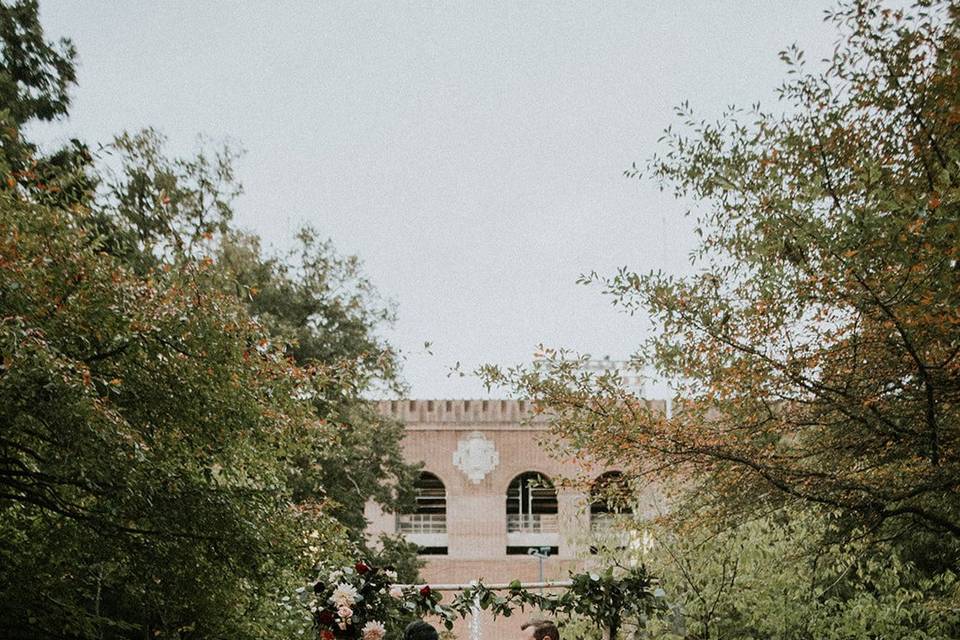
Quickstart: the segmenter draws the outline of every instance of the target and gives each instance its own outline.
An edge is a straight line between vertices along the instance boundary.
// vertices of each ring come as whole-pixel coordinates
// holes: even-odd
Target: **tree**
[[[316,420],[309,397],[325,381],[316,372],[296,367],[236,300],[222,293],[217,270],[200,263],[141,277],[106,252],[77,214],[25,203],[5,195],[0,202],[0,295],[3,368],[0,378],[0,523],[4,572],[1,618],[5,637],[124,637],[134,632],[160,638],[185,633],[254,637],[257,625],[282,622],[271,602],[283,577],[309,568],[304,532],[323,530],[327,553],[343,544],[322,511],[294,505],[291,461],[329,438],[331,429]]]
[[[37,0],[22,0],[12,3],[0,2],[0,177],[0,191],[16,190],[47,202],[87,199],[93,186],[85,175],[85,168],[91,160],[87,147],[75,139],[69,145],[47,156],[40,155],[36,146],[22,138],[22,127],[32,121],[50,121],[66,116],[69,104],[69,90],[76,80],[75,65],[76,52],[70,40],[63,39],[55,43],[46,41],[38,17]]]
[[[46,41],[38,17],[38,3],[34,0],[23,0],[10,4],[4,3],[0,11],[0,37],[3,49],[3,61],[0,67],[0,100],[5,107],[6,115],[17,127],[33,119],[51,120],[67,115],[69,103],[69,89],[76,82],[75,63],[76,51],[69,39],[62,39],[56,43]]]
[[[97,197],[92,204],[99,233],[108,241],[110,250],[144,273],[165,263],[173,264],[198,258],[211,253],[216,241],[229,231],[233,215],[233,199],[243,192],[236,179],[234,163],[241,153],[227,145],[214,149],[205,141],[191,158],[170,158],[165,152],[166,137],[154,129],[148,128],[135,133],[122,132],[105,148],[97,171],[100,181]]]
[[[355,539],[362,539],[366,523],[363,506],[371,498],[390,511],[398,512],[413,503],[412,491],[420,466],[406,463],[401,446],[403,425],[379,414],[363,395],[373,390],[401,392],[396,354],[376,333],[377,327],[394,319],[391,307],[381,303],[375,289],[361,271],[358,258],[338,256],[329,242],[320,242],[313,231],[305,227],[297,236],[297,245],[283,257],[264,256],[255,237],[234,232],[227,235],[220,249],[218,262],[229,276],[231,284],[246,298],[251,312],[276,338],[286,340],[289,357],[302,366],[316,366],[337,382],[312,398],[317,414],[336,426],[335,439],[298,461],[298,497],[325,496],[330,500],[330,513],[346,526]],[[397,553],[403,546],[395,542],[388,547]],[[394,560],[408,565],[412,558]]]
[[[923,0],[906,9],[887,9],[872,1],[848,1],[829,14],[843,38],[822,73],[809,72],[796,46],[782,53],[789,75],[780,92],[785,113],[733,110],[717,123],[697,122],[683,106],[684,128],[666,131],[666,153],[653,158],[647,169],[664,184],[695,200],[700,241],[689,278],[623,270],[609,278],[588,275],[629,312],[647,311],[655,323],[655,333],[637,354],[637,366],[651,366],[676,385],[678,400],[671,416],[655,411],[625,391],[613,376],[580,376],[578,363],[555,351],[537,368],[487,372],[491,380],[512,383],[555,415],[557,432],[575,447],[630,468],[635,476],[679,480],[691,513],[728,520],[786,505],[817,506],[842,515],[851,530],[889,536],[923,534],[955,550],[960,539],[960,231],[960,3]],[[952,564],[956,554],[937,557]]]
[[[22,124],[65,116],[74,79],[74,48],[45,41],[34,1],[0,5],[0,87],[4,100],[0,173],[0,477],[0,636],[14,638],[82,638],[177,637],[279,638],[304,633],[310,621],[291,602],[287,590],[318,562],[356,557],[364,503],[370,496],[385,503],[402,499],[404,482],[415,471],[400,456],[401,427],[378,419],[363,397],[375,384],[398,385],[396,359],[376,331],[390,315],[379,307],[356,259],[338,257],[329,246],[303,236],[302,262],[262,255],[256,240],[231,228],[232,198],[239,192],[229,148],[173,160],[162,154],[162,136],[153,132],[119,137],[108,150],[120,158],[118,172],[95,165],[81,142],[47,156],[22,136]],[[383,553],[414,581],[417,566],[411,546],[389,539]],[[335,467],[345,461],[358,462],[356,474],[340,475]]]
[[[949,571],[933,576],[903,557],[900,549],[883,543],[878,547],[865,540],[824,545],[824,538],[836,537],[828,530],[844,523],[818,513],[781,511],[728,528],[675,531],[650,523],[639,523],[655,541],[647,552],[633,552],[633,560],[644,562],[656,572],[671,604],[669,614],[652,620],[645,637],[665,638],[746,640],[756,638],[841,640],[847,638],[949,638],[960,634],[960,618],[957,614],[958,583],[956,573]]]
[[[403,426],[378,414],[366,398],[372,392],[402,393],[397,355],[379,334],[380,327],[393,321],[394,313],[363,273],[358,257],[338,255],[331,243],[318,240],[316,232],[306,227],[298,233],[293,249],[274,256],[264,251],[257,236],[232,228],[233,199],[243,190],[236,180],[233,164],[239,154],[228,147],[213,150],[202,148],[191,158],[169,158],[164,149],[165,137],[150,128],[135,134],[121,134],[109,148],[119,163],[112,171],[104,170],[103,188],[95,207],[97,227],[113,251],[141,273],[209,256],[223,277],[224,291],[237,297],[274,340],[285,345],[285,354],[300,366],[317,369],[330,381],[311,398],[317,414],[333,427],[331,439],[297,459],[297,497],[306,501],[325,496],[328,509],[356,539],[362,539],[365,527],[364,504],[372,499],[391,511],[399,511],[413,498],[412,489],[419,467],[405,462],[400,444],[403,436]],[[395,543],[389,547],[395,551],[405,547]]]

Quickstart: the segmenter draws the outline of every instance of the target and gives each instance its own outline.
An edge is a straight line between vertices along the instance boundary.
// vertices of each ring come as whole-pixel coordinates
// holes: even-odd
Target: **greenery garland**
[[[428,585],[406,586],[394,584],[397,575],[387,568],[381,569],[360,561],[350,567],[321,568],[319,579],[298,591],[318,633],[319,640],[383,640],[387,635],[395,636],[410,619],[437,616],[445,628],[452,629],[455,621],[472,613],[475,607],[491,612],[494,617],[509,617],[517,609],[534,608],[555,616],[582,616],[608,632],[608,637],[613,640],[625,622],[631,621],[642,627],[647,618],[667,609],[661,589],[652,590],[654,580],[643,566],[631,568],[609,567],[600,573],[590,572],[571,574],[571,585],[561,593],[540,593],[525,589],[517,579],[506,590],[490,588],[479,580],[458,593],[449,604],[441,604],[442,595]]]

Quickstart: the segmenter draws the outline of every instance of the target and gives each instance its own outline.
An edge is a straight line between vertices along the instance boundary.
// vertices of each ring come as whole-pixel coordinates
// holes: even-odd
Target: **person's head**
[[[433,626],[421,620],[417,620],[406,626],[403,636],[403,640],[438,640],[438,632]]]
[[[521,626],[522,636],[524,640],[560,640],[559,632],[557,627],[552,621],[540,619],[535,619],[524,623]]]

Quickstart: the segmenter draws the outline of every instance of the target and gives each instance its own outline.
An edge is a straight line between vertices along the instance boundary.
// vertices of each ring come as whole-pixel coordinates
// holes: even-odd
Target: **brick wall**
[[[381,412],[404,422],[406,426],[404,449],[407,460],[424,463],[424,470],[434,474],[444,482],[447,498],[446,539],[449,554],[445,556],[423,556],[428,563],[422,572],[425,580],[434,583],[466,583],[481,578],[487,583],[508,582],[514,579],[530,582],[539,579],[539,560],[528,555],[507,555],[506,493],[511,480],[523,472],[536,471],[548,476],[556,483],[564,477],[575,477],[586,468],[592,478],[608,470],[584,460],[559,460],[551,456],[544,445],[550,437],[546,420],[541,416],[533,416],[529,402],[508,400],[400,400],[377,403]],[[585,541],[590,524],[586,496],[582,491],[558,488],[558,518],[560,533],[554,537],[560,553],[544,561],[544,578],[565,579],[571,570],[581,570],[591,561]],[[453,461],[458,448],[478,436],[495,449],[498,460],[481,478],[472,479]],[[496,640],[519,636],[519,625],[526,618],[522,616],[496,621],[484,620],[484,640]],[[381,532],[394,533],[396,517],[368,504],[366,514],[370,522],[368,533],[374,537]],[[458,638],[468,638],[466,625],[461,623],[455,630]],[[651,401],[656,409],[663,410],[663,401]]]

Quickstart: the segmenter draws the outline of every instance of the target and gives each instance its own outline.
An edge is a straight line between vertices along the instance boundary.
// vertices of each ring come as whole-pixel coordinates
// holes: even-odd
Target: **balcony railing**
[[[399,533],[414,534],[429,534],[446,533],[446,518],[445,514],[403,514],[398,516],[397,523]]]
[[[607,533],[615,528],[616,516],[611,513],[598,513],[590,515],[590,527],[592,532],[597,533]]]
[[[558,518],[557,514],[507,514],[507,533],[554,533],[558,532]]]

